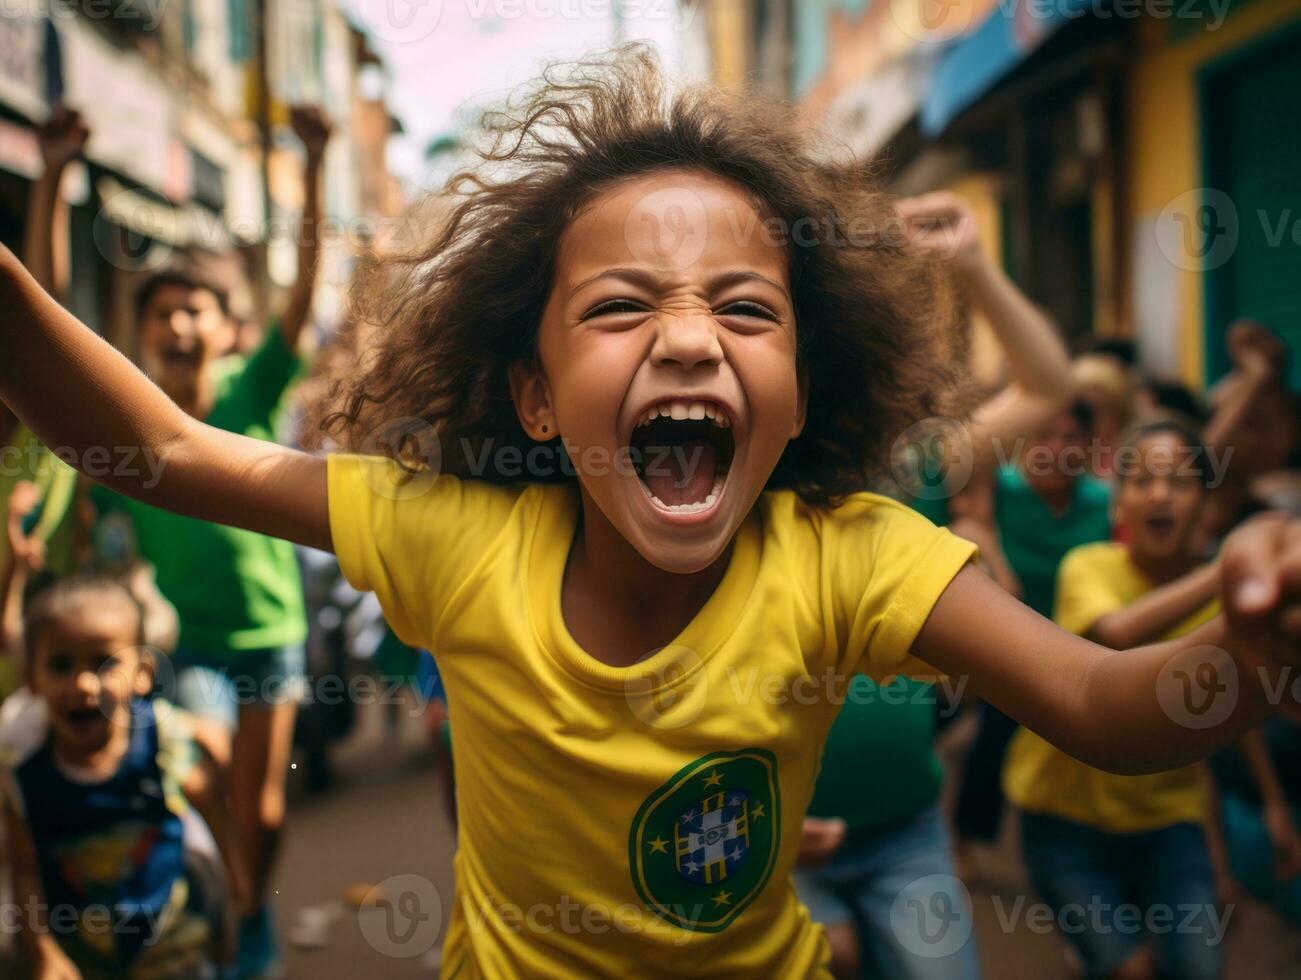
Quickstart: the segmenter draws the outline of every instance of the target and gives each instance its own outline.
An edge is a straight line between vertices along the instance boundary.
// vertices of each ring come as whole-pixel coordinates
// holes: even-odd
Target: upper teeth
[[[724,408],[713,403],[702,401],[676,400],[662,403],[647,410],[638,421],[637,426],[642,426],[661,416],[679,420],[700,420],[708,418],[718,427],[726,428],[730,426],[730,420]]]

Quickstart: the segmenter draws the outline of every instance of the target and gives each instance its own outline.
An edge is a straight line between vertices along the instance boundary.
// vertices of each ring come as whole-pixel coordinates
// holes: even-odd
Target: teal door
[[[1204,69],[1200,79],[1206,185],[1227,195],[1236,211],[1239,242],[1227,261],[1205,273],[1207,381],[1212,383],[1229,368],[1224,342],[1227,327],[1238,317],[1256,318],[1284,338],[1290,350],[1290,386],[1301,391],[1301,102],[1301,28],[1294,26],[1265,41],[1252,45]]]

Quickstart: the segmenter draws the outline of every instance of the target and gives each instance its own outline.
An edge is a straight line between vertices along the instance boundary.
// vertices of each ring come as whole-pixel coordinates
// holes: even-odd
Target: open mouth
[[[197,348],[192,350],[173,349],[163,352],[162,357],[163,362],[171,369],[192,369],[197,366],[201,358],[200,352]]]
[[[679,514],[701,513],[711,508],[720,497],[735,451],[735,441],[730,418],[725,409],[715,403],[700,401],[672,401],[650,408],[640,418],[630,438],[631,456],[639,478],[654,504],[667,512]]]
[[[92,727],[99,721],[107,720],[102,711],[97,707],[91,707],[76,709],[65,712],[64,717],[68,724],[77,729],[88,729]]]
[[[1175,522],[1173,518],[1166,516],[1152,516],[1144,519],[1144,524],[1148,531],[1155,536],[1159,537],[1163,537],[1173,532],[1175,527]]]

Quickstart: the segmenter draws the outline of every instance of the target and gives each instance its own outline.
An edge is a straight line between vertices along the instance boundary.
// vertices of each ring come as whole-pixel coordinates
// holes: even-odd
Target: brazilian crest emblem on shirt
[[[767,750],[752,748],[733,752],[711,753],[689,764],[653,792],[641,806],[633,822],[629,842],[630,867],[636,891],[649,908],[684,930],[715,932],[725,929],[766,885],[776,861],[780,839],[780,794],[775,757]]]

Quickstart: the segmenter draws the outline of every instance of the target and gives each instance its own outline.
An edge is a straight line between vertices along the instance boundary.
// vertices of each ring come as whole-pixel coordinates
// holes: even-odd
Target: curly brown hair
[[[552,284],[558,246],[567,226],[612,183],[667,169],[688,169],[733,181],[753,197],[761,215],[781,229],[821,229],[817,234],[789,234],[786,240],[797,329],[797,366],[809,389],[805,431],[787,446],[767,485],[792,488],[807,502],[825,506],[869,485],[884,469],[892,442],[907,425],[929,416],[953,414],[963,375],[952,288],[935,261],[906,246],[889,197],[879,191],[870,167],[851,159],[833,164],[817,152],[821,137],[800,125],[793,106],[698,85],[671,94],[655,54],[642,45],[628,45],[606,54],[552,67],[499,111],[484,115],[485,140],[475,166],[451,177],[443,197],[448,211],[429,242],[364,268],[358,281],[356,319],[378,324],[350,375],[337,379],[314,417],[344,449],[375,448],[375,434],[395,419],[419,420],[414,427],[437,433],[443,471],[466,476],[484,447],[535,447],[515,416],[506,369],[514,360],[535,364],[538,327]],[[396,439],[398,457],[421,455],[415,439]],[[553,480],[573,480],[573,470],[557,468]],[[493,472],[473,472],[482,479],[502,479]]]

